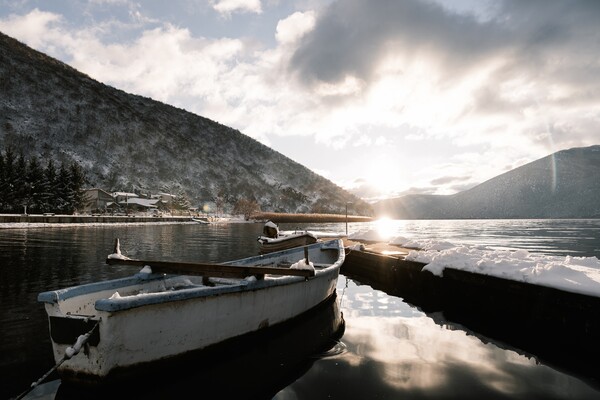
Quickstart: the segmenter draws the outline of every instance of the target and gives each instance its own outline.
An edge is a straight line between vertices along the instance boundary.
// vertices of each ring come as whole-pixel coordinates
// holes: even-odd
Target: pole
[[[348,205],[350,204],[354,204],[351,202],[346,202],[345,206],[346,210],[346,236],[348,236]]]

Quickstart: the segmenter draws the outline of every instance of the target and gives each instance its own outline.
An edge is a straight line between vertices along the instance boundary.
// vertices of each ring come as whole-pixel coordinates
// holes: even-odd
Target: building
[[[115,202],[113,195],[101,189],[95,188],[85,190],[85,203],[83,211],[88,213],[95,212],[105,211],[112,206]]]
[[[113,192],[112,195],[116,203],[121,204],[124,200],[126,203],[129,199],[136,198],[140,198],[138,197],[140,196],[135,193],[123,192]]]
[[[136,197],[134,198],[128,198],[118,203],[120,206],[128,211],[142,212],[146,212],[151,211],[158,208],[159,199],[147,199]]]

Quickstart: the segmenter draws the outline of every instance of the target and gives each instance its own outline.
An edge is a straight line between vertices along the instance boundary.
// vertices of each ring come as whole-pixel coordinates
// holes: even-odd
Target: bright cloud
[[[28,43],[31,46],[38,49],[47,47],[48,43],[58,38],[54,37],[49,39],[47,35],[51,26],[61,22],[62,20],[61,16],[50,12],[46,12],[35,9],[23,16],[11,15],[0,22],[0,29],[7,34],[12,34],[16,36],[21,40]]]
[[[213,8],[220,13],[224,15],[229,16],[233,13],[237,12],[242,13],[246,12],[262,14],[261,1],[259,0],[211,0],[210,2]]]
[[[277,24],[276,35],[277,40],[281,43],[292,43],[296,41],[306,33],[313,29],[315,24],[315,13],[311,11],[303,13],[301,12],[296,12],[287,18],[282,20]]]

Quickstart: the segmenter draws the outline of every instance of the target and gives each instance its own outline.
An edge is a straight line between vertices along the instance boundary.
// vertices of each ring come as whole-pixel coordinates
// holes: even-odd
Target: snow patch
[[[432,249],[420,251],[414,250],[409,252],[406,259],[426,264],[423,269],[428,271],[442,278],[445,268],[449,268],[544,286],[572,292],[595,296],[600,296],[600,262],[597,257],[552,256],[532,254],[525,250],[492,250],[469,246],[455,246],[451,248],[439,250]]]
[[[308,270],[315,271],[313,263],[309,261],[308,264],[307,264],[305,259],[302,259],[297,262],[291,265],[289,269]]]
[[[152,274],[152,270],[150,266],[149,265],[145,265],[139,272],[139,273],[146,274]]]

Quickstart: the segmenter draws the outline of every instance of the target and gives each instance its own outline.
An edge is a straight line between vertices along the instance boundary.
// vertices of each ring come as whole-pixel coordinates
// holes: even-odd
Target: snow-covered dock
[[[442,314],[444,320],[463,326],[486,339],[511,346],[540,360],[580,374],[600,385],[600,366],[597,362],[600,354],[600,262],[596,257],[565,257],[534,255],[522,250],[513,251],[471,248],[444,243],[420,243],[421,250],[413,250],[402,246],[416,247],[416,244],[402,241],[381,243],[367,242],[362,248],[353,241],[361,238],[351,236],[351,240],[346,242],[348,251],[341,273],[389,294],[399,297],[432,315]]]

